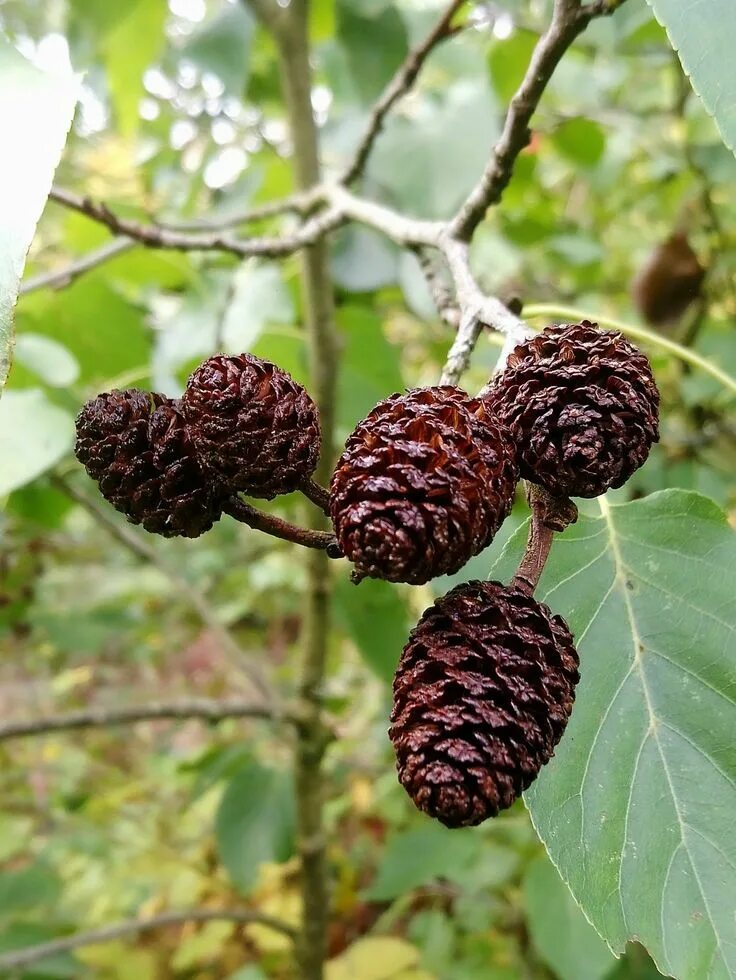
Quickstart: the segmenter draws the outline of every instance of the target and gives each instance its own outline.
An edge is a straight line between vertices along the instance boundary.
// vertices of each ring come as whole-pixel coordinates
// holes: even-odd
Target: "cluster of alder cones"
[[[355,574],[417,585],[456,571],[488,545],[510,511],[519,476],[539,485],[554,498],[593,497],[620,486],[642,465],[658,435],[659,396],[647,358],[622,337],[587,322],[552,327],[513,350],[505,367],[475,399],[453,385],[418,388],[383,400],[354,429],[336,466],[330,486],[330,511],[340,551],[354,564]],[[572,712],[579,661],[568,626],[523,585],[476,580],[456,587],[426,610],[406,643],[396,672],[390,734],[397,755],[399,779],[416,805],[450,827],[475,825],[512,804],[551,757]],[[304,388],[278,367],[249,354],[210,357],[192,374],[180,401],[138,390],[112,391],[87,402],[77,420],[77,456],[112,505],[153,533],[196,537],[211,527],[235,492],[268,499],[306,486],[321,454],[318,409]]]

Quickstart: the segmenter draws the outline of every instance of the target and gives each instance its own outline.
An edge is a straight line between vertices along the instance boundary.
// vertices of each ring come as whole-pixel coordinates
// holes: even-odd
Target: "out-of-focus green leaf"
[[[16,339],[16,364],[22,365],[49,386],[63,388],[72,385],[79,376],[80,370],[77,361],[65,346],[50,338],[32,333],[23,333]]]
[[[596,122],[583,118],[574,118],[564,122],[555,129],[553,136],[553,141],[559,152],[572,162],[585,167],[593,167],[600,161],[605,149],[605,137],[602,127]]]
[[[70,74],[51,75],[37,69],[18,53],[4,38],[0,36],[0,128],[5,149],[0,155],[0,394],[8,375],[13,344],[13,313],[27,252],[49,191],[54,173],[71,123],[79,89],[79,81]]]
[[[355,305],[346,305],[338,309],[338,324],[344,345],[341,358],[338,398],[338,418],[346,433],[380,401],[395,392],[403,390],[404,385],[398,361],[398,349],[386,339],[380,317],[369,309]]]
[[[0,498],[29,482],[50,468],[71,449],[74,438],[74,420],[70,414],[50,403],[39,388],[19,391],[7,391],[0,404]]]
[[[699,5],[684,3],[679,0],[648,0],[658,20],[666,29],[668,36],[705,107],[715,119],[722,136],[727,145],[736,153],[736,77],[730,69],[732,62],[732,40],[736,33],[736,6],[729,0],[710,0],[705,17]]]
[[[0,872],[0,916],[8,916],[32,909],[52,906],[58,898],[62,888],[62,883],[57,873],[46,862],[38,861],[20,870]]]
[[[695,493],[669,489],[631,503],[612,505],[601,499],[556,541],[537,594],[569,622],[581,657],[581,680],[571,721],[554,757],[525,796],[539,835],[585,913],[614,951],[622,951],[629,937],[642,941],[661,970],[684,980],[716,980],[736,973],[736,923],[732,913],[736,882],[736,845],[730,816],[736,809],[736,674],[732,660],[736,630],[736,535],[715,503]],[[523,531],[512,540],[491,572],[506,579],[523,545]]]
[[[210,72],[218,76],[225,86],[227,92],[235,96],[242,96],[248,78],[250,50],[256,22],[246,4],[239,2],[235,4],[224,3],[215,16],[200,27],[191,37],[182,50],[182,55],[195,64],[204,72]]]
[[[45,336],[61,344],[71,352],[79,365],[81,382],[92,387],[103,381],[148,364],[151,354],[151,336],[145,320],[145,311],[129,302],[109,283],[105,268],[101,268],[85,276],[58,294],[41,291],[22,298],[18,313],[19,330]]]
[[[337,0],[337,37],[345,51],[355,88],[365,103],[370,103],[382,90],[407,55],[407,33],[402,19],[394,4],[384,5],[380,10],[373,13],[363,12],[353,0]]]
[[[365,896],[376,902],[391,899],[439,878],[451,879],[478,860],[483,844],[479,837],[468,830],[459,831],[450,835],[440,826],[428,823],[421,827],[398,834],[389,841],[385,849],[374,881],[367,891]]]
[[[216,816],[216,837],[220,857],[232,881],[241,890],[248,891],[255,882],[260,864],[266,862],[283,862],[292,855],[294,844],[294,811],[291,784],[288,774],[251,760],[234,775],[225,790]]]
[[[505,102],[509,101],[522,81],[538,38],[531,32],[517,29],[508,39],[495,41],[489,55],[489,64],[490,74],[494,89],[499,98]]]
[[[139,120],[138,109],[140,100],[144,93],[142,80],[144,71],[153,63],[164,44],[164,27],[167,15],[167,4],[156,0],[131,0],[125,3],[100,3],[96,0],[71,0],[72,13],[92,30],[106,68],[108,85],[114,107],[118,128],[127,137],[136,130]]]
[[[383,681],[390,682],[395,672],[399,654],[406,640],[410,624],[410,619],[406,602],[397,586],[381,580],[367,578],[357,586],[353,585],[347,576],[341,576],[337,582],[335,598],[337,618],[343,628],[354,641],[367,664]]]
[[[395,248],[388,244],[385,238],[368,229],[362,228],[348,228],[336,237],[331,267],[335,282],[344,289],[353,292],[371,292],[395,282],[397,258]]]
[[[524,895],[529,929],[533,943],[539,955],[561,980],[602,980],[615,964],[615,959],[607,946],[587,920],[552,864],[545,856],[541,856],[528,867],[524,882]]]

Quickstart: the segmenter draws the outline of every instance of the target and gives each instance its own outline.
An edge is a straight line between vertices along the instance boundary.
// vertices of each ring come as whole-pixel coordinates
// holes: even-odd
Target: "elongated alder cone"
[[[540,485],[556,496],[594,497],[623,485],[646,460],[652,444],[658,440],[659,393],[647,358],[617,332],[601,331],[590,320],[581,323],[550,327],[514,349],[503,372],[491,381],[484,396],[493,411],[511,430],[518,445],[521,476]]]
[[[168,537],[177,536],[196,537],[208,530],[221,515],[222,492],[202,470],[186,430],[179,402],[169,400],[161,395],[131,389],[104,393],[86,403],[76,421],[77,435],[76,456],[97,483],[104,497],[133,523],[142,525],[148,531]]]
[[[570,632],[562,619],[521,589],[496,582],[474,581],[456,587],[425,611],[403,651],[394,680],[390,736],[396,752],[399,779],[416,806],[449,827],[473,826],[509,807],[531,783],[550,758],[565,729],[573,706],[579,663]]]
[[[191,375],[183,398],[184,412],[193,442],[205,466],[234,491],[242,491],[253,497],[269,499],[295,490],[312,475],[319,459],[321,440],[318,409],[304,388],[274,364],[245,353],[235,356],[217,355],[209,358]]]
[[[338,543],[360,575],[416,584],[424,583],[437,576],[457,571],[473,556],[485,548],[509,512],[518,475],[515,447],[509,432],[482,403],[450,385],[410,390],[407,394],[396,394],[378,404],[350,435],[331,481],[330,508]]]
[[[677,231],[655,248],[632,283],[632,296],[639,311],[647,322],[655,326],[664,326],[676,324],[688,307],[699,295],[706,272],[689,243],[685,232]]]

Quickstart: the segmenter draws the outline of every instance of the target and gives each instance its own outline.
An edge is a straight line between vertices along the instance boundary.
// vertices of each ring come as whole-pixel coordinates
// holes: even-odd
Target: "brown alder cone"
[[[665,241],[657,246],[632,283],[632,296],[637,308],[646,321],[655,326],[664,326],[676,324],[688,307],[699,295],[706,272],[689,243],[684,231],[676,231]]]
[[[188,435],[181,412],[181,404],[158,394],[131,389],[100,394],[85,404],[76,421],[77,439],[75,451],[78,459],[97,483],[103,496],[132,523],[141,524],[147,531],[167,537],[177,536],[196,537],[209,530],[221,515],[222,492],[202,470]]]
[[[319,458],[321,437],[318,408],[304,388],[274,364],[245,352],[236,356],[216,355],[206,360],[190,377],[183,398],[184,412],[193,442],[205,466],[234,491],[242,491],[253,497],[269,499],[295,490],[313,474]]]
[[[596,324],[586,322],[551,327],[512,350],[504,371],[492,379],[483,395],[492,409],[511,430],[518,444],[521,476],[541,485],[553,496],[594,497],[622,485],[645,462],[653,442],[658,440],[659,393],[647,358],[619,333],[599,330]]]
[[[358,575],[416,584],[459,570],[470,558],[486,547],[509,512],[518,475],[515,446],[508,430],[500,424],[481,401],[472,399],[455,386],[437,386],[396,394],[376,406],[351,434],[331,480],[330,509],[340,549],[354,564]]]
[[[426,610],[404,648],[394,679],[390,736],[396,752],[399,780],[417,807],[449,827],[474,826],[512,805],[548,762],[565,729],[573,707],[579,662],[570,633],[564,621],[522,589],[497,582],[473,581],[456,587]]]

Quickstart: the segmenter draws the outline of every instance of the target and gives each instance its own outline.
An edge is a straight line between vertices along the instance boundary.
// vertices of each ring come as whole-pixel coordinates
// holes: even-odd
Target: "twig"
[[[377,137],[382,130],[386,116],[392,108],[411,88],[428,56],[440,42],[452,35],[451,22],[455,14],[466,0],[451,0],[437,23],[425,38],[409,52],[406,58],[373,106],[366,128],[352,159],[337,183],[348,185],[357,178],[363,169]]]
[[[63,937],[0,955],[0,971],[10,971],[28,967],[52,956],[69,952],[82,947],[108,942],[164,927],[185,924],[190,922],[203,923],[215,921],[227,921],[237,924],[256,924],[265,926],[294,940],[296,931],[287,923],[277,918],[247,909],[190,909],[181,911],[165,912],[151,918],[126,920],[103,927]]]
[[[460,322],[460,312],[457,306],[453,292],[445,278],[444,255],[435,253],[426,247],[418,247],[414,250],[437,311],[441,319],[453,329],[458,329]]]
[[[22,737],[43,735],[81,729],[110,727],[157,720],[179,720],[198,719],[211,722],[216,722],[230,718],[274,719],[275,713],[266,705],[230,699],[224,700],[197,698],[171,702],[156,702],[145,705],[135,705],[118,708],[94,707],[62,714],[31,719],[12,720],[0,724],[0,742]],[[285,712],[282,719],[296,722],[294,718]]]
[[[480,179],[451,223],[451,235],[468,242],[490,206],[498,202],[510,179],[515,161],[530,139],[529,123],[559,61],[576,38],[594,17],[614,12],[614,5],[609,2],[595,3],[582,7],[578,0],[555,0],[552,20],[548,29],[540,38],[534,50],[523,81],[511,100],[506,116],[503,129],[487,167]]]
[[[531,595],[536,589],[548,558],[555,533],[563,532],[567,526],[576,522],[578,515],[577,506],[567,498],[555,498],[541,487],[533,484],[527,484],[527,494],[532,513],[528,540],[526,549],[513,580],[514,585]]]
[[[68,286],[83,274],[103,264],[113,258],[137,246],[137,242],[126,237],[118,237],[84,256],[60,268],[30,278],[23,282],[19,291],[19,295],[26,295],[44,288],[58,289]]]
[[[188,220],[171,221],[158,219],[154,222],[158,227],[176,231],[214,231],[231,229],[244,224],[251,224],[289,213],[305,215],[312,211],[323,199],[322,188],[316,187],[308,192],[295,194],[256,206],[246,210],[217,218],[197,218]]]
[[[54,476],[51,481],[63,492],[86,510],[100,526],[104,528],[123,545],[147,563],[159,569],[174,586],[176,591],[195,611],[204,625],[230,655],[234,657],[264,700],[265,706],[278,713],[279,698],[265,678],[260,667],[251,660],[219,618],[216,611],[203,593],[164,560],[156,550],[129,526],[118,521],[107,508],[101,506],[60,476]]]
[[[226,503],[224,511],[239,522],[284,540],[309,548],[326,551],[329,557],[337,558],[341,556],[334,534],[328,531],[303,528],[254,508],[237,497],[232,497]]]
[[[300,489],[303,494],[313,503],[320,508],[325,515],[329,517],[330,511],[330,495],[328,490],[310,478],[304,483]]]
[[[221,251],[240,256],[283,257],[291,254],[318,240],[343,222],[345,216],[338,210],[329,208],[307,220],[292,234],[279,237],[268,237],[241,239],[218,230],[207,233],[187,233],[156,225],[148,225],[119,216],[104,204],[62,188],[53,187],[50,196],[53,200],[104,225],[117,235],[127,236],[148,247],[186,251]]]

